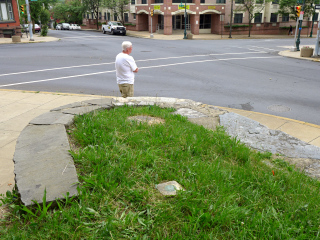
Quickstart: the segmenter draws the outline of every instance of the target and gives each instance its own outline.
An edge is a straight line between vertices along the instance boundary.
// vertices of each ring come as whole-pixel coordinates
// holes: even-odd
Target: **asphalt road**
[[[320,125],[319,103],[320,71],[319,62],[313,62],[297,59],[286,58],[279,56],[278,52],[289,48],[293,43],[292,39],[244,40],[218,40],[212,41],[204,40],[190,41],[186,40],[168,41],[135,38],[126,36],[103,35],[103,33],[83,31],[49,31],[50,36],[59,37],[61,41],[44,43],[0,45],[0,88],[39,91],[80,93],[102,95],[120,96],[115,77],[114,63],[115,57],[121,50],[121,41],[128,40],[133,43],[133,50],[132,55],[135,59],[140,70],[136,75],[135,96],[152,96],[186,98],[212,105],[236,108],[271,114],[308,122]],[[315,39],[302,38],[301,45],[314,44]]]

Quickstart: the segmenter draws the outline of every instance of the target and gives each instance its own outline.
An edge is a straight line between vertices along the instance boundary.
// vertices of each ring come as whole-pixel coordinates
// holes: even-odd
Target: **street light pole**
[[[30,41],[34,41],[33,37],[32,26],[30,14],[29,7],[29,2],[28,0],[24,1],[26,2],[27,14],[28,22],[29,26],[30,40]]]
[[[230,27],[229,38],[232,38],[231,34],[232,30],[232,24],[233,10],[233,0],[231,0],[231,7],[230,22]]]
[[[187,15],[186,8],[186,1],[188,0],[185,0],[185,15],[184,13],[185,17],[184,15],[185,22],[184,33],[184,39],[187,39],[186,26],[186,19]]]

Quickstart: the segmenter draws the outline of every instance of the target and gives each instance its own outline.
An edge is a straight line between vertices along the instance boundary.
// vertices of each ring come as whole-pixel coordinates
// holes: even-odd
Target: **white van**
[[[68,23],[62,23],[61,28],[61,30],[70,30],[70,24]]]

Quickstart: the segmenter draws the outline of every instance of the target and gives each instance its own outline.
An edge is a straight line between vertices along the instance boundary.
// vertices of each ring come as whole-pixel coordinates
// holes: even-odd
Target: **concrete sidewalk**
[[[21,132],[28,124],[32,119],[57,107],[76,102],[81,102],[93,99],[102,99],[111,97],[87,95],[67,94],[39,92],[32,92],[8,90],[0,90],[0,163],[1,167],[0,174],[0,194],[4,194],[8,190],[12,190],[15,183],[13,171],[14,171],[13,157],[15,150],[16,142]],[[235,109],[217,107],[232,112],[254,120],[266,126],[271,129],[280,130],[308,143],[320,147],[320,126],[295,120],[254,112]]]

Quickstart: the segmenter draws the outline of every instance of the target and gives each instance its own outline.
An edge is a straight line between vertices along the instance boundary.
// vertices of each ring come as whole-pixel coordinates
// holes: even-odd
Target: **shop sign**
[[[179,4],[178,9],[185,9],[185,5],[180,5]],[[190,9],[190,5],[186,5],[186,9]]]

